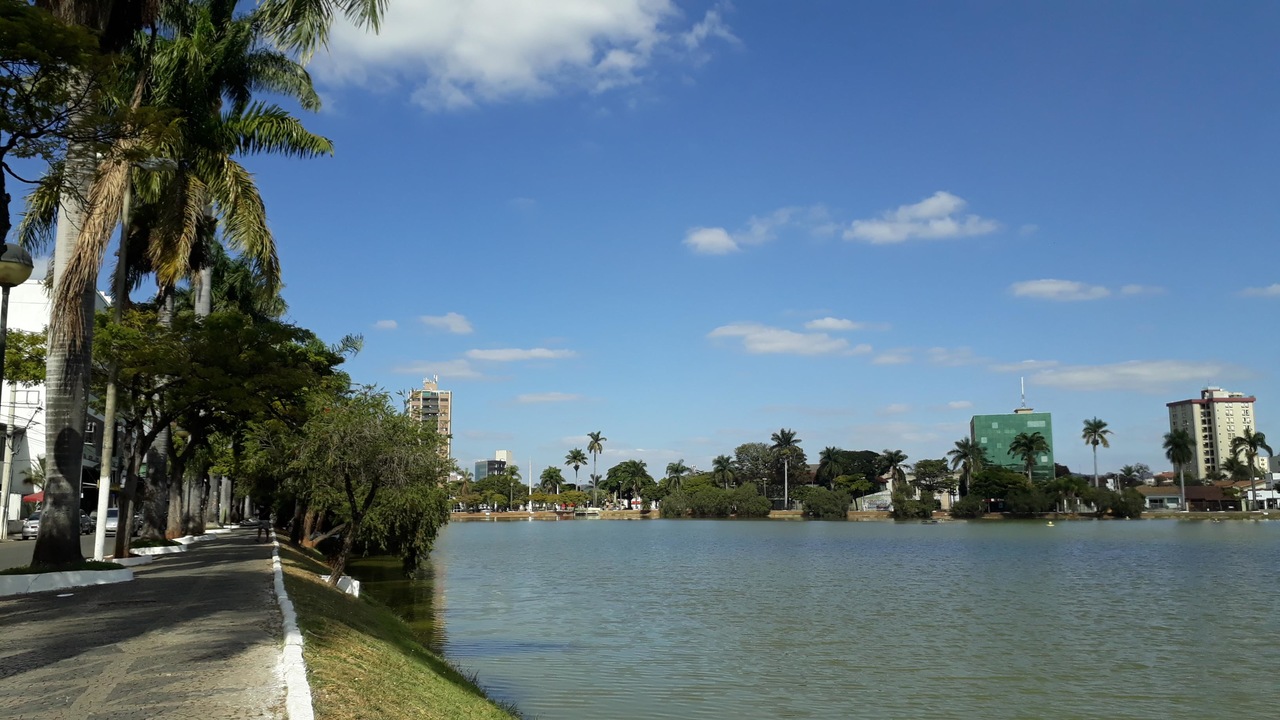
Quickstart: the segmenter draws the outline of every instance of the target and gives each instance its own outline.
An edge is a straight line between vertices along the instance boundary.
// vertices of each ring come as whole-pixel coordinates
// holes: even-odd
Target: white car
[[[38,534],[41,512],[37,511],[23,521],[20,538],[24,540],[36,538]]]

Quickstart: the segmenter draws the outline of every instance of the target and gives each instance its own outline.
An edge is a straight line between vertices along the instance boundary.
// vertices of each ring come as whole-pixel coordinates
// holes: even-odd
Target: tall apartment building
[[[479,481],[491,475],[497,475],[506,472],[506,462],[501,460],[482,460],[474,462],[474,480]]]
[[[1214,387],[1208,387],[1201,391],[1200,398],[1168,403],[1170,430],[1184,429],[1193,439],[1194,459],[1188,469],[1198,478],[1206,478],[1220,471],[1222,462],[1232,457],[1231,446],[1232,439],[1243,435],[1245,429],[1257,430],[1254,409],[1255,397]],[[1263,472],[1267,471],[1265,455],[1258,458],[1258,466]]]
[[[970,427],[971,439],[986,450],[986,464],[1004,467],[1022,473],[1026,471],[1022,458],[1009,454],[1010,443],[1017,434],[1038,432],[1043,435],[1049,448],[1048,452],[1038,456],[1032,470],[1032,478],[1037,481],[1053,480],[1055,473],[1053,446],[1052,422],[1050,413],[1035,413],[1033,409],[1023,406],[1008,414],[976,415],[972,417]]]
[[[408,399],[408,411],[411,417],[423,422],[435,422],[438,432],[445,439],[441,450],[445,457],[452,457],[451,446],[452,427],[451,422],[452,392],[438,389],[438,375],[430,378],[424,378],[422,390],[412,390]]]

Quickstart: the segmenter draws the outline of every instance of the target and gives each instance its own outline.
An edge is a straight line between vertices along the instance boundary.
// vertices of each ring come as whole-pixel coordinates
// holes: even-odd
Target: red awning
[[[23,496],[21,501],[25,503],[38,503],[43,502],[44,496],[43,490],[32,494]]]

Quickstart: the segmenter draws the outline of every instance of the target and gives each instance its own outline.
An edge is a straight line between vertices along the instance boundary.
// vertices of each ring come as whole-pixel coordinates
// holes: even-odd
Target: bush
[[[683,491],[678,490],[671,493],[661,501],[660,510],[660,516],[663,518],[682,518],[688,513],[689,507],[688,497]]]
[[[729,492],[733,514],[739,518],[754,518],[767,517],[772,509],[772,505],[769,500],[759,493],[754,483],[745,483],[745,484]]]
[[[833,491],[822,488],[813,488],[804,495],[803,506],[803,516],[818,519],[847,519],[849,506],[851,501],[848,493],[842,490]]]
[[[708,487],[695,491],[689,498],[689,506],[691,514],[695,517],[706,518],[722,518],[730,516],[731,506],[727,493],[723,490],[716,488]]]
[[[951,506],[950,513],[950,517],[958,519],[973,519],[981,517],[985,514],[984,502],[975,495],[968,495]]]
[[[1034,487],[1012,489],[1005,498],[1005,507],[1007,512],[1016,516],[1028,517],[1047,512],[1052,512],[1055,508],[1055,501],[1053,497]]]

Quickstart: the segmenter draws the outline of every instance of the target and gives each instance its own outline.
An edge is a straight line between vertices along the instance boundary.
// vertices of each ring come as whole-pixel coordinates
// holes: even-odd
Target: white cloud
[[[889,330],[889,324],[864,322],[832,317],[825,317],[805,322],[804,328],[817,331],[846,331],[869,330]]]
[[[841,353],[848,354],[862,354],[870,351],[870,347],[859,346],[851,348],[846,340],[839,338],[833,338],[825,333],[802,333],[755,323],[735,323],[716,328],[707,336],[712,338],[727,337],[737,337],[742,339],[744,349],[750,354],[778,354],[815,355]]]
[[[1166,291],[1162,287],[1137,284],[1125,284],[1120,289],[1120,294],[1127,296],[1148,295],[1155,295],[1162,294]]]
[[[879,414],[884,415],[891,415],[904,414],[910,412],[911,408],[910,404],[900,403],[895,403],[884,406],[879,410]]]
[[[398,328],[398,323],[394,320],[379,320],[374,323],[374,328],[380,330],[393,330]]]
[[[464,359],[455,360],[432,362],[420,362],[392,368],[392,373],[418,375],[422,376],[437,375],[443,378],[456,379],[477,379],[484,376],[476,370]]]
[[[1250,297],[1280,297],[1280,283],[1276,283],[1265,287],[1255,287],[1247,288],[1240,293],[1241,296]]]
[[[913,238],[928,239],[941,239],[988,234],[1001,228],[999,222],[972,214],[960,216],[967,204],[963,199],[948,192],[938,191],[928,198],[914,204],[901,206],[894,210],[886,211],[877,218],[854,221],[844,233],[845,240],[861,240],[876,244],[899,243]]]
[[[528,349],[507,348],[483,350],[479,349],[468,350],[465,354],[467,358],[477,360],[499,362],[506,362],[530,360],[545,360],[571,358],[576,355],[573,350],[561,349],[533,348]]]
[[[1037,371],[1030,379],[1036,384],[1074,390],[1125,390],[1145,392],[1162,392],[1181,385],[1199,386],[1221,378],[1240,376],[1240,371],[1223,363],[1168,360],[1135,361],[1098,365],[1064,366]]]
[[[463,316],[454,312],[450,312],[442,316],[423,316],[419,319],[430,328],[441,329],[453,334],[469,334],[474,331],[469,321]]]
[[[1084,301],[1100,299],[1110,295],[1110,291],[1106,287],[1089,285],[1081,282],[1056,279],[1041,279],[1013,283],[1009,288],[1015,296],[1057,301]]]
[[[740,248],[737,243],[724,228],[716,227],[709,228],[701,227],[689,229],[683,242],[695,252],[700,254],[721,255],[738,251]]]
[[[318,76],[328,82],[385,86],[412,85],[412,100],[432,111],[470,108],[479,104],[547,96],[566,91],[600,92],[641,82],[660,58],[674,60],[703,59],[709,39],[735,40],[718,6],[711,9],[696,23],[685,25],[674,0],[540,0],[405,0],[389,3],[381,30],[376,36],[343,21],[334,24],[329,54],[318,57],[314,65]]]
[[[956,367],[981,363],[983,359],[975,355],[970,347],[947,348],[943,347],[932,347],[927,350],[929,362],[936,365]]]
[[[547,403],[568,402],[580,400],[582,396],[577,394],[557,392],[546,392],[544,393],[538,393],[522,394],[517,396],[516,401],[522,404],[536,404]]]
[[[973,403],[970,401],[949,401],[946,406],[949,409],[955,410],[968,409],[973,407]]]
[[[1054,360],[1038,360],[1031,359],[1013,363],[997,364],[989,366],[989,369],[996,372],[1030,372],[1058,366],[1060,363]]]
[[[684,243],[696,252],[703,254],[725,254],[743,249],[744,247],[761,245],[776,239],[778,232],[787,227],[807,227],[812,234],[821,236],[830,224],[828,211],[822,204],[807,207],[795,206],[779,208],[765,215],[752,215],[740,230],[732,233],[722,227],[693,227],[686,232]]]

